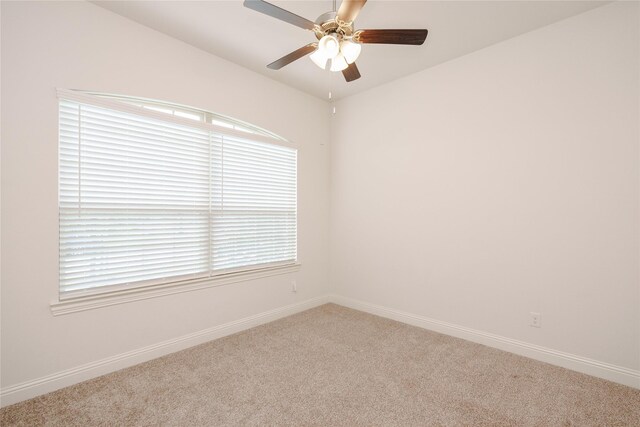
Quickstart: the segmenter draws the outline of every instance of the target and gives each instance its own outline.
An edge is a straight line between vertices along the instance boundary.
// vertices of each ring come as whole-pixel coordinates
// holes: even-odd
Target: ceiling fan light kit
[[[357,79],[361,76],[355,62],[361,52],[361,44],[366,43],[412,45],[422,45],[426,39],[428,31],[424,29],[414,29],[400,30],[392,29],[360,30],[354,31],[353,22],[367,0],[343,0],[338,11],[331,11],[323,14],[314,22],[267,2],[262,0],[244,0],[244,6],[251,9],[307,30],[313,31],[318,41],[302,47],[266,66],[271,69],[278,70],[292,62],[309,54],[312,61],[320,68],[334,72],[342,72],[346,81],[350,82]]]
[[[327,69],[327,61],[331,61],[329,69],[334,72],[342,71],[355,61],[359,55],[361,50],[360,44],[344,39],[340,40],[339,35],[333,34],[329,34],[323,36],[320,40],[316,51],[310,55],[311,60],[319,67],[323,69]]]
[[[310,55],[310,59],[319,67],[323,69],[327,69],[328,59],[321,50],[318,49]]]
[[[341,53],[336,56],[336,57],[332,59],[332,64],[330,68],[330,71],[335,72],[342,71],[348,67],[349,65],[346,60],[343,54]]]
[[[345,58],[347,63],[350,64],[354,63],[360,54],[361,50],[361,44],[357,43],[347,40],[343,40],[340,45],[340,49]]]
[[[318,46],[318,50],[321,51],[324,56],[329,59],[333,59],[340,51],[340,43],[337,37],[333,34],[329,34],[322,37],[319,42]]]

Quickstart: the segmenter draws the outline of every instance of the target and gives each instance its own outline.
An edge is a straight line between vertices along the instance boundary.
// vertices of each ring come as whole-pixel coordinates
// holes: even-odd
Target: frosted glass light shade
[[[320,49],[318,49],[310,55],[310,59],[319,67],[323,69],[327,69],[327,63],[328,59],[323,53]]]
[[[358,57],[361,51],[361,44],[357,43],[347,40],[342,40],[340,47],[341,53],[343,54],[345,59],[348,64],[352,64]]]
[[[336,56],[336,57],[332,59],[332,62],[330,70],[333,72],[336,72],[341,71],[347,68],[348,64],[343,54],[341,53]]]
[[[318,46],[318,50],[323,53],[326,58],[330,59],[335,57],[340,51],[340,43],[337,37],[333,35],[326,35],[320,39]]]

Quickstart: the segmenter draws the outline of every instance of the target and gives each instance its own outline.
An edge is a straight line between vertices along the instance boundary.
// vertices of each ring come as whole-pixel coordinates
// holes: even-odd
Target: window
[[[213,125],[212,114],[196,110],[181,110],[169,105],[127,102],[70,91],[59,91],[59,209],[60,291],[61,299],[67,296],[225,275],[235,272],[291,264],[296,261],[296,205],[297,151],[287,143],[258,128],[243,123],[248,132]]]

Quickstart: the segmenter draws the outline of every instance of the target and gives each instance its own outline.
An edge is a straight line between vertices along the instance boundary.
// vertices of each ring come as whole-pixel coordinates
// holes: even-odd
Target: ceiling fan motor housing
[[[351,22],[349,25],[339,25],[337,17],[337,12],[332,11],[322,14],[315,20],[316,28],[314,32],[317,39],[320,40],[324,35],[335,34],[340,40],[344,36],[350,37],[353,32],[353,26]]]

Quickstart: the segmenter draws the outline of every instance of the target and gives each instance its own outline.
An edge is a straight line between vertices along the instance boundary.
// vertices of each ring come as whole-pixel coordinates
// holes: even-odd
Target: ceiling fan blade
[[[341,21],[348,25],[354,21],[367,0],[343,0],[337,13],[337,20]]]
[[[353,38],[358,42],[363,43],[393,44],[410,45],[423,45],[429,31],[425,29],[368,29],[366,30],[358,30]]]
[[[311,43],[298,49],[271,63],[267,67],[274,70],[278,70],[291,63],[298,59],[299,59],[316,50],[317,47],[317,43]]]
[[[348,67],[342,71],[343,76],[344,76],[346,81],[349,82],[359,79],[361,76],[359,71],[355,63],[355,62],[351,64]]]
[[[248,8],[275,18],[289,23],[304,29],[314,30],[315,23],[286,10],[262,0],[244,0],[244,6]]]

